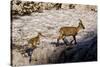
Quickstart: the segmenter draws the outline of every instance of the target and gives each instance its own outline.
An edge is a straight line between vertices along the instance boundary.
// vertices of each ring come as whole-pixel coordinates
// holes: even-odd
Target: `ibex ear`
[[[79,24],[83,23],[82,22],[81,18],[80,20],[79,18]]]
[[[38,34],[44,37],[46,37],[40,32],[38,32]]]

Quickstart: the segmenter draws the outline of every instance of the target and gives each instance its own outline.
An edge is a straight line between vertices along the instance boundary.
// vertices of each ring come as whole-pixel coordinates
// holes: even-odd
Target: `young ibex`
[[[57,43],[59,43],[59,40],[61,39],[65,40],[63,39],[67,36],[73,36],[73,37],[75,44],[77,44],[76,40],[76,36],[78,33],[80,29],[85,29],[84,25],[83,24],[81,19],[78,20],[80,21],[78,26],[76,27],[61,27],[59,31],[60,34],[57,40]]]
[[[28,41],[28,43],[29,45],[30,43],[33,48],[40,44],[40,36],[45,36],[43,35],[39,32],[37,36],[32,38]]]

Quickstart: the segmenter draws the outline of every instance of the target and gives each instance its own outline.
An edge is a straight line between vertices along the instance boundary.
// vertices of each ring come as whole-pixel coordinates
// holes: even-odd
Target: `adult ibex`
[[[39,32],[37,36],[32,38],[28,41],[28,43],[29,45],[30,43],[33,48],[40,44],[40,36],[45,36],[43,35]]]
[[[79,30],[84,29],[86,28],[84,26],[81,19],[78,20],[80,21],[78,26],[76,27],[61,27],[59,31],[60,34],[57,40],[57,42],[58,44],[60,39],[65,40],[63,39],[67,36],[73,36],[73,38],[75,42],[75,44],[77,44],[76,39],[76,35],[78,34]]]

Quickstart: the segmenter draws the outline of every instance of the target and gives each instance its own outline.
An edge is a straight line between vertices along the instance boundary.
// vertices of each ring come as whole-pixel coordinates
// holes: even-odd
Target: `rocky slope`
[[[12,47],[13,45],[12,53],[12,57],[13,61],[12,62],[14,66],[25,65],[47,64],[52,63],[74,62],[85,61],[93,61],[97,60],[97,55],[96,57],[97,50],[96,52],[97,46],[97,12],[95,11],[88,10],[68,9],[63,9],[55,10],[57,9],[53,9],[49,10],[43,10],[43,12],[42,13],[38,12],[33,12],[29,15],[21,16],[20,15],[14,16],[13,14],[12,23]],[[78,43],[77,45],[71,44],[65,45],[61,39],[60,44],[59,46],[56,46],[57,42],[57,39],[59,35],[59,28],[63,27],[64,26],[71,26],[75,27],[78,26],[79,20],[80,19],[81,19],[85,27],[85,29],[80,31],[76,37]],[[37,48],[32,49],[27,47],[28,43],[28,40],[33,37],[37,35],[38,32],[42,32],[41,33],[46,36],[45,37],[41,37],[40,40],[41,41]],[[72,39],[72,37],[66,37],[66,41],[67,39],[69,43]],[[31,59],[30,61],[30,57],[31,55]],[[85,4],[84,7],[86,7]],[[31,61],[31,63],[28,62]],[[81,7],[82,9],[82,6]]]

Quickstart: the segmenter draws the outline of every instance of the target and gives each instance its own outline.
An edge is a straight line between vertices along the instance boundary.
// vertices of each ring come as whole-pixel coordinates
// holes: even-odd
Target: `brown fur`
[[[42,36],[42,34],[41,33],[37,33],[39,34],[35,37],[32,38],[28,41],[29,45],[30,43],[33,48],[40,44],[40,36]]]
[[[79,19],[80,21],[78,26],[76,27],[61,27],[59,31],[60,34],[57,40],[58,43],[60,39],[63,39],[63,41],[65,37],[68,36],[73,36],[73,38],[75,42],[75,45],[77,43],[76,40],[76,36],[78,33],[80,29],[85,29],[84,25],[82,24],[82,20]]]

